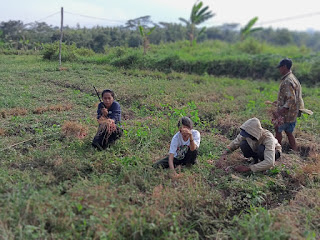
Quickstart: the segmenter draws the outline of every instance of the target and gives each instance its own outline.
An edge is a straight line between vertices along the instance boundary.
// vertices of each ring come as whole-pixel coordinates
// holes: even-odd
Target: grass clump
[[[234,217],[233,222],[234,226],[230,233],[230,237],[233,239],[248,239],[252,240],[265,239],[277,239],[281,240],[288,239],[290,235],[289,234],[289,229],[278,225],[275,221],[276,218],[265,209],[263,208],[251,208],[248,214],[241,217]]]
[[[71,121],[65,121],[62,126],[61,129],[63,135],[67,137],[74,137],[79,139],[83,139],[87,135],[88,131],[88,127],[81,124],[77,122]]]
[[[36,114],[41,114],[48,111],[54,111],[58,112],[71,110],[72,109],[72,105],[70,104],[63,105],[61,104],[56,104],[58,105],[54,105],[39,107],[33,110],[33,113]]]
[[[21,108],[17,107],[19,108],[3,109],[0,111],[0,114],[2,118],[5,118],[9,116],[23,116],[28,114],[28,110],[24,108]]]

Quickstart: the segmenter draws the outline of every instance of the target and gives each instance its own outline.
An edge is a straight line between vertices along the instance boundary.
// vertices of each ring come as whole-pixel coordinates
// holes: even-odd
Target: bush
[[[55,42],[51,44],[44,44],[43,55],[43,59],[54,60],[58,60],[59,58],[59,42]],[[77,49],[75,44],[71,45],[67,45],[63,43],[62,42],[61,49],[61,61],[72,61],[77,59],[76,52],[75,50]]]
[[[115,66],[118,67],[131,68],[135,66],[138,67],[142,66],[138,64],[142,58],[142,54],[138,52],[135,52],[135,53],[123,56],[123,57],[116,58],[112,60],[111,60],[110,64]]]
[[[283,46],[281,48],[263,43],[253,39],[248,39],[244,41],[233,45],[227,44],[223,44],[218,41],[210,41],[199,44],[191,48],[186,42],[173,43],[154,47],[147,55],[143,55],[141,49],[121,47],[116,47],[108,49],[108,54],[102,56],[94,55],[93,51],[83,48],[79,49],[74,45],[62,45],[62,61],[71,61],[75,60],[85,62],[92,62],[108,64],[118,67],[143,69],[156,70],[168,73],[172,71],[199,74],[199,75],[208,74],[218,76],[226,76],[243,78],[264,79],[280,79],[279,73],[275,67],[282,58],[287,57],[292,58],[294,63],[293,70],[298,79],[303,83],[315,84],[319,82],[320,74],[320,58],[318,54],[306,55],[308,51],[305,47]],[[59,48],[58,42],[44,45],[43,56],[44,59],[57,60]],[[284,55],[291,51],[291,55]]]
[[[73,61],[77,60],[81,57],[87,57],[94,56],[95,54],[93,50],[84,48],[77,48],[75,44],[69,45],[64,44],[66,43],[62,43],[61,48],[61,61]],[[44,44],[43,51],[42,50],[43,59],[52,60],[58,60],[59,58],[59,42],[55,42],[51,44]]]
[[[127,49],[124,47],[117,47],[119,46],[112,48],[111,49],[109,53],[110,55],[114,55],[113,56],[118,58],[125,55],[127,53]]]
[[[89,49],[81,47],[81,48],[76,49],[75,52],[76,50],[76,55],[79,56],[90,57],[95,55],[95,52],[91,49]]]
[[[259,54],[264,52],[265,45],[259,41],[252,38],[249,38],[242,42],[241,42],[236,45],[239,50],[244,53],[253,54]]]

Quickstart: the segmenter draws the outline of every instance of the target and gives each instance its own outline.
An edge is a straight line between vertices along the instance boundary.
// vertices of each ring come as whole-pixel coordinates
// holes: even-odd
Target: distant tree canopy
[[[140,35],[139,25],[146,29],[150,29],[155,26],[157,26],[148,37],[150,44],[156,44],[187,40],[187,33],[191,30],[182,24],[163,22],[157,23],[153,23],[150,16],[144,16],[142,17],[130,20],[124,26],[116,27],[104,27],[98,26],[91,28],[77,26],[76,28],[64,27],[63,40],[68,45],[74,44],[78,47],[82,47],[89,48],[97,52],[103,53],[107,47],[123,46],[128,47],[138,47],[143,46],[143,40]],[[51,43],[60,39],[60,35],[59,28],[49,25],[44,22],[37,22],[25,24],[21,21],[15,21],[12,20],[0,23],[0,48],[13,49],[32,49],[34,50],[41,49],[43,43]],[[320,51],[320,32],[306,33],[308,32],[295,32],[284,29],[276,29],[269,28],[250,33],[250,36],[263,42],[271,43],[277,45],[283,45],[294,44],[300,46],[305,46],[316,51]],[[197,41],[200,42],[208,40],[220,40],[230,42],[235,42],[241,40],[241,36],[237,23],[226,24],[216,27],[208,27],[205,32],[198,37]],[[195,34],[199,33],[201,29],[195,28]]]

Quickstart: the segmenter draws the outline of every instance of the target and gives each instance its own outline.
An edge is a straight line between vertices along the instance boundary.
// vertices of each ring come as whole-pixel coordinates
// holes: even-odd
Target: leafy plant
[[[255,17],[251,19],[244,27],[240,29],[241,40],[243,40],[253,33],[259,31],[263,29],[264,28],[260,27],[255,28],[253,27],[257,21],[258,19],[258,17]]]
[[[289,229],[285,229],[283,228],[277,229],[273,226],[274,218],[266,209],[262,208],[251,208],[248,214],[244,215],[242,218],[236,217],[233,219],[233,223],[235,226],[230,233],[231,239],[248,239],[252,240],[261,239],[288,239],[289,235]]]
[[[149,40],[148,36],[155,30],[156,26],[152,27],[148,32],[145,31],[147,30],[142,27],[144,26],[139,26],[140,37],[141,36],[143,40],[144,55],[146,55],[147,51],[149,48]]]
[[[188,20],[187,20],[183,18],[179,18],[179,20],[185,23],[187,27],[189,32],[188,32],[190,44],[191,47],[196,41],[196,26],[200,24],[213,17],[215,14],[208,10],[210,8],[207,6],[203,7],[203,2],[201,1],[199,2],[194,4],[191,11],[190,19]],[[198,35],[199,35],[204,32],[206,28],[204,26],[200,31]]]

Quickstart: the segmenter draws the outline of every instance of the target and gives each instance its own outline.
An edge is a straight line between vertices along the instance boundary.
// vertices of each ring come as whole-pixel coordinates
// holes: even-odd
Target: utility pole
[[[61,68],[61,47],[62,43],[63,31],[63,7],[61,7],[61,21],[60,36],[59,51],[59,65]]]

